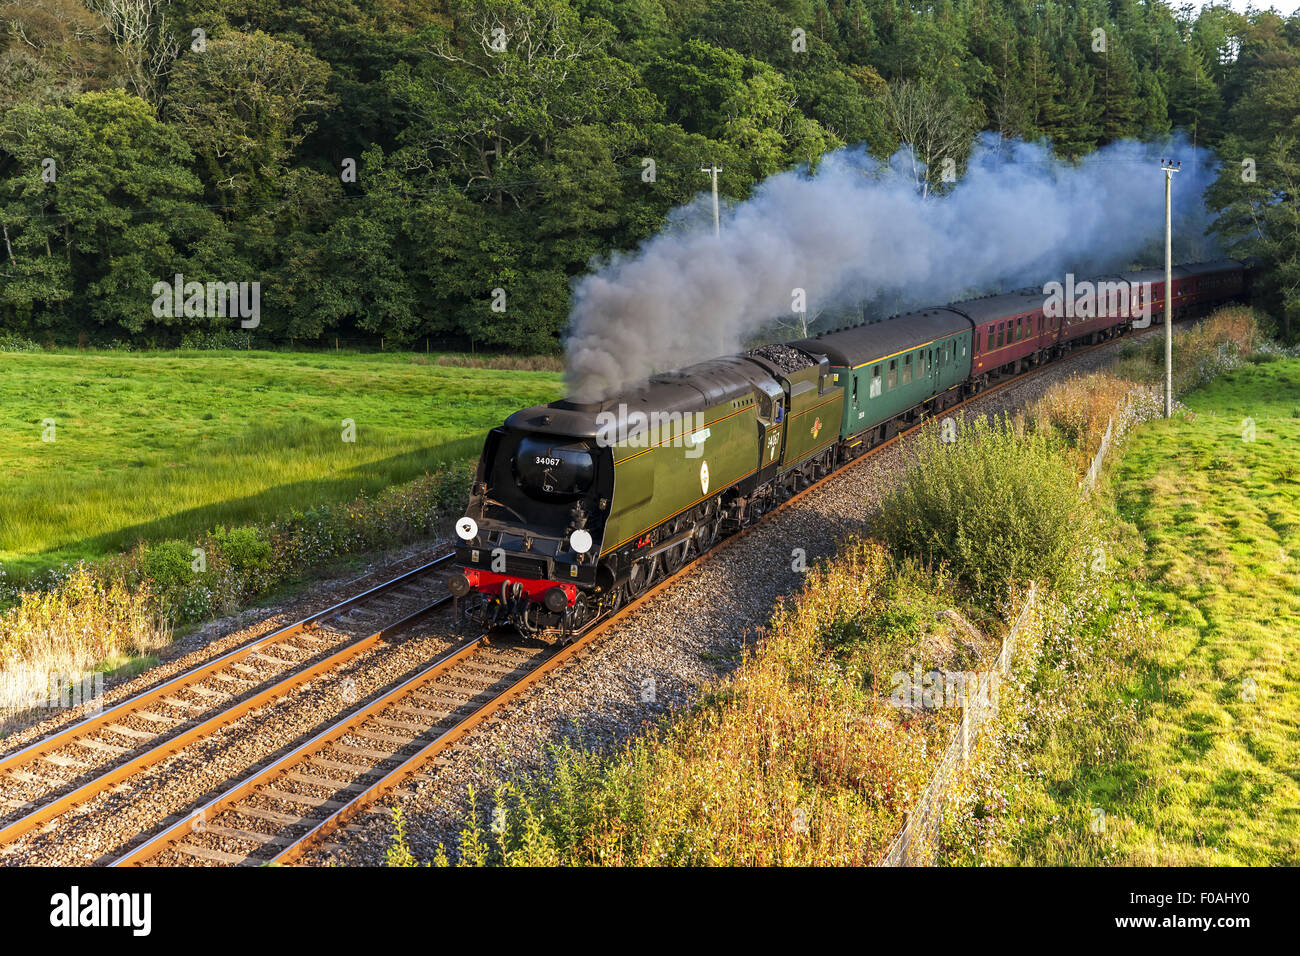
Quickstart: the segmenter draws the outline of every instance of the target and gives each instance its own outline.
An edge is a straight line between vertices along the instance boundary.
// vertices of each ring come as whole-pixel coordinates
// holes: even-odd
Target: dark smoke
[[[912,177],[910,155],[903,149],[884,165],[858,146],[827,155],[813,176],[802,170],[774,175],[726,213],[720,237],[714,237],[707,196],[675,212],[668,227],[632,253],[613,255],[575,285],[567,345],[569,387],[577,398],[591,400],[654,373],[734,351],[775,319],[790,319],[794,288],[806,290],[808,316],[868,300],[890,302],[890,311],[1057,280],[1071,272],[1080,277],[1163,261],[1163,155],[1182,159],[1182,171],[1174,177],[1175,261],[1211,257],[1218,253],[1204,234],[1210,219],[1201,199],[1217,168],[1213,154],[1181,140],[1153,145],[1124,140],[1096,151],[1075,164],[1055,159],[1046,146],[1003,141],[987,134],[980,139],[963,176],[948,193],[923,199]]]

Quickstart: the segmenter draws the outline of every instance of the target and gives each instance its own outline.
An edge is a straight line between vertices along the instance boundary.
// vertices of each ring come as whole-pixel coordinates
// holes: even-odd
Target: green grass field
[[[1187,395],[1189,415],[1148,425],[1135,437],[1114,477],[1119,511],[1139,529],[1146,547],[1139,587],[1140,597],[1169,621],[1160,659],[1148,664],[1138,695],[1148,711],[1141,743],[1109,782],[1114,811],[1128,822],[1116,834],[1122,858],[1140,865],[1296,864],[1300,859],[1300,466],[1300,362],[1289,360],[1245,367]]]
[[[1300,359],[1245,364],[1182,396],[1188,412],[1140,425],[1120,447],[1109,480],[1093,500],[1104,513],[1110,491],[1120,517],[1111,544],[1094,558],[1082,598],[1063,601],[1047,592],[1028,628],[991,732],[981,735],[977,757],[949,796],[939,861],[961,865],[1150,866],[1293,865],[1300,861],[1300,467]]]
[[[1144,735],[1133,762],[1118,768],[1115,810],[1133,822],[1119,836],[1124,858],[1138,864],[1294,864],[1300,861],[1300,360],[1268,362],[1233,372],[1186,396],[1190,415],[1152,424],[1137,434],[1115,476],[1118,508],[1141,532],[1146,549],[1140,592],[1145,602],[1169,616],[1169,637],[1158,665],[1149,668],[1140,695],[1150,707]]]
[[[403,482],[442,462],[478,454],[483,434],[518,408],[555,399],[562,391],[562,376],[551,372],[507,371],[440,366],[409,354],[229,352],[65,352],[0,354],[0,565],[12,583],[63,561],[116,553],[138,541],[191,535],[216,525],[269,518]],[[344,442],[344,418],[355,421],[355,443]],[[52,443],[45,423],[54,420]]]

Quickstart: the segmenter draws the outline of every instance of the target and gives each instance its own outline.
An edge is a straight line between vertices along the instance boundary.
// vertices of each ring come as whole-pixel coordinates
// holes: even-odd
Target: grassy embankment
[[[1090,609],[1051,607],[1039,627],[1040,642],[1006,695],[998,730],[987,737],[976,770],[953,802],[945,861],[1003,864],[1274,865],[1300,861],[1300,430],[1300,359],[1277,359],[1267,348],[1245,363],[1216,347],[1183,359],[1182,378],[1199,386],[1181,395],[1187,412],[1142,426],[1116,464],[1110,491],[1128,528],[1127,546],[1116,542],[1110,557],[1122,563],[1121,572]],[[1139,376],[1158,374],[1158,364],[1128,369]]]
[[[66,682],[88,671],[148,665],[151,653],[170,640],[172,627],[236,610],[338,560],[444,533],[452,511],[463,506],[469,457],[477,454],[483,433],[521,405],[551,400],[562,388],[554,372],[462,368],[433,364],[423,356],[233,352],[143,353],[30,352],[0,355],[0,441],[4,494],[0,503],[0,606],[11,605],[0,616],[0,714],[44,705],[51,674]],[[344,441],[344,418],[355,422],[355,442]],[[47,418],[54,420],[53,442],[41,441]],[[76,559],[92,559],[71,568],[55,566]],[[529,360],[507,356],[511,368]]]
[[[1296,436],[1265,443],[1260,422],[1295,424],[1288,389],[1298,363],[1291,361],[1244,370],[1187,397],[1194,411],[1240,378],[1274,404],[1256,404],[1257,442],[1242,454],[1263,455],[1277,475],[1244,470],[1239,493],[1216,487],[1222,505],[1185,501],[1145,509],[1140,532],[1117,517],[1106,481],[1085,503],[1073,490],[1111,417],[1128,411],[1110,467],[1130,453],[1119,483],[1127,515],[1129,471],[1144,468],[1152,451],[1193,455],[1155,470],[1167,481],[1216,457],[1165,442],[1169,429],[1218,427],[1208,416],[1145,426],[1160,409],[1159,394],[1109,374],[1074,379],[1054,389],[1007,430],[973,428],[948,447],[931,436],[876,529],[887,544],[855,543],[837,560],[811,574],[805,588],[777,614],[766,638],[690,712],[608,758],[560,749],[550,775],[502,788],[493,799],[498,827],[485,829],[483,809],[466,823],[457,858],[464,863],[863,863],[877,860],[918,791],[955,714],[894,707],[886,699],[899,671],[979,667],[991,644],[944,659],[955,633],[935,621],[936,609],[957,607],[987,626],[998,595],[1030,575],[1050,585],[1023,641],[1013,680],[1003,683],[999,716],[980,744],[972,771],[952,797],[940,852],[945,863],[1047,863],[1284,861],[1295,858],[1296,648],[1281,626],[1295,621],[1295,571],[1277,579],[1275,536],[1294,536],[1294,490],[1279,492],[1290,502],[1280,530],[1264,521],[1278,503],[1233,500],[1261,482],[1291,481],[1278,454],[1294,458]],[[1255,347],[1254,319],[1237,309],[1180,336],[1179,387],[1212,380]],[[1156,378],[1141,345],[1130,350],[1125,370],[1141,381]],[[1185,537],[1191,515],[1235,533]],[[390,862],[414,863],[398,831]],[[1198,474],[1179,495],[1214,486],[1217,479]],[[1247,674],[1258,683],[1256,702],[1239,699]],[[1172,552],[1158,561],[1140,560],[1146,548]]]

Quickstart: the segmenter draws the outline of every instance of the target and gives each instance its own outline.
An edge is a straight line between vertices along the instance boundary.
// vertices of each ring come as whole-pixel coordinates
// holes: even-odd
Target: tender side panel
[[[821,377],[819,368],[815,366],[790,374],[790,407],[786,417],[786,440],[784,466],[790,468],[823,451],[838,439],[838,428],[842,419],[843,389],[835,385],[834,377],[828,374],[825,379],[825,391],[820,390]]]

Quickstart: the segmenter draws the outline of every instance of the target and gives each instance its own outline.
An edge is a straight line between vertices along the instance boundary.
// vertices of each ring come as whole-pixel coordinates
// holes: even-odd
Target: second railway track
[[[448,603],[438,574],[450,559],[442,556],[316,613],[243,644],[170,679],[0,757],[0,851],[181,751],[325,674],[335,671]]]

